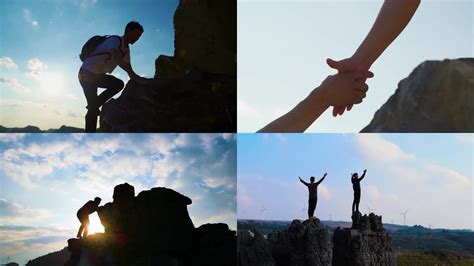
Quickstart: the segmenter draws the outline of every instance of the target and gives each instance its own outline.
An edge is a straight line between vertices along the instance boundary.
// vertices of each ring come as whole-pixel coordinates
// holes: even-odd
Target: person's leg
[[[355,199],[356,207],[356,212],[359,212],[360,194],[360,192],[356,193]]]
[[[316,203],[317,199],[313,198],[310,198],[309,201],[308,218],[310,218],[314,216],[314,212],[316,207]]]
[[[89,223],[89,218],[87,217],[84,218],[84,224],[83,222],[84,228],[83,238],[87,237],[88,233],[88,229],[90,222]]]
[[[83,227],[82,223],[77,234],[77,238],[82,238],[82,233],[84,229],[84,225]]]
[[[99,86],[97,87],[106,88],[98,97],[98,104],[99,108],[101,106],[111,98],[118,93],[124,88],[124,82],[121,80],[111,75],[103,74],[97,75],[96,84]]]
[[[98,104],[99,100],[97,94],[97,85],[95,82],[95,78],[94,74],[86,72],[82,70],[79,73],[79,81],[83,89],[86,98],[88,111],[85,117],[86,122],[85,125],[85,132],[96,132],[97,121],[97,117],[99,110],[99,106]]]

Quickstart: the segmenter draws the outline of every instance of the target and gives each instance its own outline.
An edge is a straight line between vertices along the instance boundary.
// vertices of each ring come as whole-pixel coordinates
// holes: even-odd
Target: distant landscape
[[[420,225],[409,226],[396,224],[384,223],[384,227],[391,237],[397,260],[397,265],[413,265],[423,263],[427,265],[444,264],[449,263],[449,265],[474,265],[474,232],[470,230],[458,230],[438,228],[427,228]],[[269,233],[286,229],[289,227],[292,221],[257,220],[239,219],[237,225],[239,231],[244,230],[257,230],[266,237]],[[341,221],[331,221],[325,220],[321,222],[327,227],[331,235],[337,227],[346,228],[351,227],[351,222]]]
[[[41,130],[39,127],[30,125],[25,127],[18,127],[8,128],[1,125],[0,126],[0,133],[83,133],[84,129],[73,127],[62,125],[61,127],[57,129],[53,129]]]

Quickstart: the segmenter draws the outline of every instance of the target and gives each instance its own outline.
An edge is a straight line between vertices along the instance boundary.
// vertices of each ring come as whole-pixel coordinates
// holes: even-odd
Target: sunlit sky
[[[382,5],[383,0],[349,1],[331,1],[309,0],[300,1],[252,0],[238,0],[238,132],[254,132],[292,108],[305,97],[328,76],[337,73],[326,65],[326,58],[341,59],[351,56],[368,33]],[[369,123],[375,113],[395,91],[399,81],[407,77],[415,67],[426,60],[442,60],[447,58],[474,57],[474,28],[473,23],[474,5],[472,0],[422,0],[420,5],[411,22],[401,34],[372,66],[375,77],[368,81],[369,88],[368,95],[364,102],[341,117],[333,118],[331,112],[327,111],[307,130],[311,132],[358,132]]]
[[[362,189],[360,211],[367,214],[368,206],[383,217],[383,222],[403,224],[403,218],[400,213],[408,210],[406,224],[411,226],[417,224],[432,228],[474,229],[473,205],[474,141],[474,134],[319,134],[238,134],[238,173],[237,177],[238,191],[238,219],[293,220],[307,218],[307,209],[308,189],[297,180],[299,175],[307,181],[310,176],[315,176],[318,181],[326,171],[328,175],[318,188],[319,199],[315,215],[324,220],[350,221],[353,192],[350,176],[355,172],[361,173],[367,168],[367,175],[361,182]]]
[[[120,0],[49,0],[41,1],[25,0],[21,1],[1,0],[0,8],[0,125],[11,127],[37,126],[42,129],[59,128],[62,124],[83,128],[86,102],[82,89],[77,79],[77,75],[81,62],[78,56],[84,43],[93,35],[122,35],[126,24],[134,19],[144,26],[144,32],[139,41],[130,46],[132,65],[137,74],[148,77],[153,77],[155,72],[155,60],[160,54],[173,55],[174,43],[173,15],[178,4],[178,0],[165,0],[161,1],[145,0],[130,1]],[[117,66],[113,74],[125,81],[129,80],[127,74]]]
[[[191,198],[193,203],[187,207],[192,220],[196,227],[206,223],[222,222],[228,224],[231,229],[236,230],[236,137],[232,134],[91,134],[34,134],[30,135],[16,134],[2,134],[0,140],[0,262],[10,255],[10,261],[22,263],[26,260],[58,250],[67,245],[67,239],[75,237],[80,224],[76,216],[77,210],[87,202],[97,196],[102,198],[101,205],[112,201],[113,189],[115,185],[125,182],[134,185],[136,196],[140,191],[159,186],[171,188]],[[104,231],[95,212],[91,217],[91,231]]]

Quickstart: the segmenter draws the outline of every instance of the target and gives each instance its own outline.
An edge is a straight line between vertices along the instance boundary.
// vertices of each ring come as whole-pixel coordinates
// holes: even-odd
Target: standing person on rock
[[[97,117],[100,113],[99,108],[106,102],[124,88],[124,82],[114,76],[106,74],[112,72],[118,65],[127,72],[131,80],[140,78],[134,71],[131,66],[129,44],[134,44],[140,37],[144,31],[142,26],[137,21],[131,21],[126,25],[124,35],[122,36],[113,35],[109,36],[94,36],[86,42],[81,52],[80,58],[83,62],[78,75],[79,81],[83,89],[87,102],[87,107],[88,111],[85,117],[85,132],[96,132]],[[107,89],[97,96],[98,87]]]
[[[312,183],[308,183],[303,180],[299,177],[300,182],[307,186],[309,192],[308,207],[308,219],[313,220],[311,219],[315,219],[314,214],[315,208],[316,210],[317,200],[317,189],[320,183],[324,180],[327,175],[327,173],[324,174],[324,175],[318,182],[314,183],[315,179],[314,175],[310,177],[310,182]]]
[[[97,197],[93,200],[95,201],[90,200],[82,207],[78,210],[77,215],[78,218],[81,223],[81,225],[77,234],[77,238],[85,238],[88,234],[88,227],[90,223],[89,219],[89,215],[97,211],[99,205],[101,201],[101,198]]]
[[[353,173],[351,177],[351,181],[353,186],[354,194],[354,198],[352,206],[352,212],[359,212],[359,206],[361,194],[360,182],[365,176],[367,170],[365,169],[363,172],[362,176],[359,178],[357,173]]]

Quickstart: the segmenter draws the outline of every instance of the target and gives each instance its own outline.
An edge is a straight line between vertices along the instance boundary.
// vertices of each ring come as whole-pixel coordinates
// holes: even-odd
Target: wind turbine
[[[264,207],[263,203],[262,206],[262,207],[260,211],[262,219],[263,221],[264,219],[264,211],[268,210]]]
[[[407,209],[406,211],[401,213],[401,214],[403,217],[403,221],[404,221],[403,225],[405,225],[406,217],[406,215],[408,211]]]
[[[367,205],[367,209],[368,209],[370,215],[371,212],[377,210],[375,208],[373,209],[369,207],[371,206]]]

